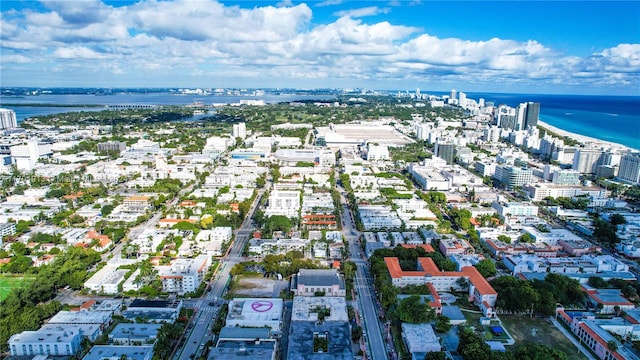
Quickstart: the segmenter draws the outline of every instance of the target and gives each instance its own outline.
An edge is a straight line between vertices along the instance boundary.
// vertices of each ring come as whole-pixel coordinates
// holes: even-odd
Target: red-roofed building
[[[239,203],[230,203],[229,205],[230,211],[237,213],[239,213]]]
[[[331,214],[307,214],[302,217],[302,225],[309,229],[334,229],[337,223],[336,220],[335,215]]]
[[[54,255],[46,254],[42,256],[34,259],[33,260],[33,266],[35,267],[39,267],[41,266],[50,264],[54,262],[56,256]]]
[[[635,305],[626,299],[622,294],[620,289],[603,289],[587,288],[581,287],[586,293],[590,303],[600,309],[600,313],[605,314],[612,314],[616,312],[616,305],[619,310],[630,310],[635,308]]]
[[[99,252],[103,252],[111,248],[113,244],[112,240],[106,235],[102,235],[93,230],[86,233],[86,238],[90,244],[91,243],[96,240],[96,244],[92,247],[95,251]]]
[[[192,219],[182,219],[170,218],[167,218],[159,220],[158,225],[159,228],[170,228],[174,225],[181,222],[188,222],[194,224],[196,223],[196,220]]]
[[[464,267],[459,271],[440,271],[432,258],[418,258],[418,271],[404,271],[400,266],[399,260],[394,257],[388,257],[384,259],[388,269],[394,286],[399,287],[403,287],[407,285],[420,285],[429,284],[433,287],[435,294],[439,291],[447,291],[451,289],[463,290],[461,278],[465,280],[469,287],[469,300],[473,302],[482,309],[484,315],[489,317],[496,316],[493,309],[497,300],[497,293],[475,267],[469,266]]]
[[[566,324],[583,345],[587,346],[599,359],[608,360],[635,360],[640,359],[635,354],[621,344],[611,333],[615,333],[622,336],[615,328],[620,328],[620,318],[606,319],[597,319],[593,313],[582,313],[574,312],[568,313],[561,307],[556,308],[556,318]],[[618,345],[617,350],[611,351],[609,344],[612,341]]]
[[[423,248],[427,253],[435,252],[435,250],[432,245],[428,244],[421,244],[417,245],[411,244],[401,244],[402,247],[411,249],[419,247],[419,248]]]
[[[195,201],[191,200],[184,200],[178,205],[181,207],[196,207],[197,205],[197,203]]]

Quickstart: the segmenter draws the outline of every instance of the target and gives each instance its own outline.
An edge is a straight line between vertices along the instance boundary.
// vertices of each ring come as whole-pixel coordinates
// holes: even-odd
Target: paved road
[[[364,253],[359,243],[360,232],[355,230],[353,217],[343,194],[341,200],[343,204],[342,218],[343,224],[343,233],[349,244],[351,259],[357,266],[356,275],[354,285],[357,296],[356,306],[363,317],[362,322],[363,332],[367,346],[366,351],[369,359],[377,360],[388,359],[389,347],[385,340],[386,335],[383,335],[383,324],[381,324],[378,312],[379,307],[369,272],[367,263],[364,259]]]
[[[226,292],[227,286],[230,280],[230,270],[238,263],[242,261],[242,252],[247,241],[252,233],[252,220],[253,214],[265,190],[261,189],[258,194],[241,226],[236,233],[235,239],[230,248],[225,258],[221,260],[219,269],[209,284],[209,290],[203,297],[186,302],[187,307],[192,307],[196,310],[190,324],[190,328],[185,335],[186,339],[182,348],[177,351],[173,359],[180,360],[187,360],[194,358],[203,353],[207,342],[213,339],[213,334],[211,330],[215,319],[223,302],[221,300]]]

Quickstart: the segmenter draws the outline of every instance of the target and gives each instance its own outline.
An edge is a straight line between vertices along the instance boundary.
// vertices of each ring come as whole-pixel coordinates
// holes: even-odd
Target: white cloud
[[[330,6],[339,5],[343,3],[343,0],[326,0],[316,4],[317,7],[321,7]]]
[[[355,9],[343,10],[335,12],[333,16],[344,17],[358,18],[360,17],[373,16],[381,14],[386,14],[390,12],[390,8],[380,8],[376,6],[372,6],[368,7],[360,8]]]
[[[290,2],[281,2],[286,7],[266,6],[247,8],[225,5],[213,0],[142,1],[129,6],[112,7],[95,0],[82,1],[45,2],[45,10],[27,10],[2,13],[3,24],[0,28],[1,68],[2,79],[45,78],[53,71],[62,79],[87,79],[78,74],[93,74],[94,86],[110,86],[98,80],[137,81],[136,86],[147,86],[149,81],[182,81],[208,79],[239,79],[260,86],[284,86],[299,79],[321,86],[331,86],[336,80],[353,86],[364,80],[397,84],[402,81],[417,82],[484,83],[489,87],[495,83],[550,84],[573,84],[586,87],[592,84],[616,85],[640,88],[640,44],[621,44],[596,51],[585,57],[562,54],[535,40],[521,41],[497,38],[475,41],[458,38],[444,38],[424,33],[418,28],[389,22],[364,21],[363,17],[387,13],[390,9],[374,6],[337,12],[338,18],[319,24],[306,4],[292,6]],[[342,0],[327,0],[315,6],[329,6]]]
[[[86,47],[76,46],[74,47],[57,48],[53,53],[54,57],[62,59],[87,59],[91,60],[106,59],[110,56],[107,54],[97,52],[94,50]]]

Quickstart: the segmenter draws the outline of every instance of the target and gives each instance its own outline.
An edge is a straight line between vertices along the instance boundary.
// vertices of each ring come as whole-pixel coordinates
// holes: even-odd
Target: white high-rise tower
[[[17,122],[15,113],[13,110],[9,109],[0,108],[0,129],[5,129],[16,128],[17,126]]]

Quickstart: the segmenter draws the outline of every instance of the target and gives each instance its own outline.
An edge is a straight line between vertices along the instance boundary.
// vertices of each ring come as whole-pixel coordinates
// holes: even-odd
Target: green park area
[[[21,287],[25,284],[28,279],[21,277],[8,277],[0,276],[0,301],[4,300],[9,294],[13,288],[17,288]]]
[[[533,343],[545,345],[551,348],[563,351],[567,354],[569,360],[585,360],[586,358],[583,354],[579,353],[577,349],[562,333],[546,320],[537,318],[531,318],[527,316],[505,315],[500,315],[501,323],[514,339],[516,345],[527,343]]]

